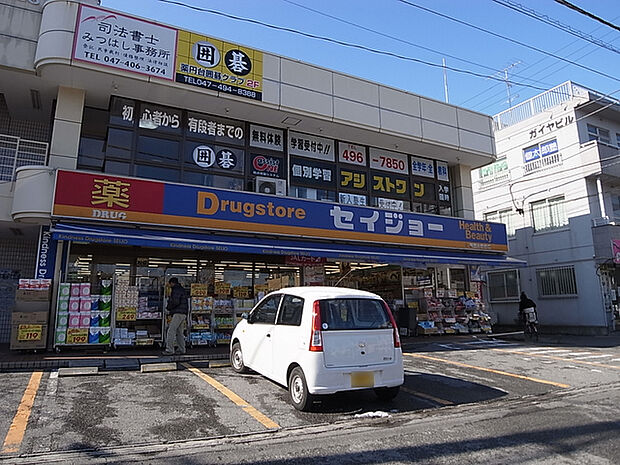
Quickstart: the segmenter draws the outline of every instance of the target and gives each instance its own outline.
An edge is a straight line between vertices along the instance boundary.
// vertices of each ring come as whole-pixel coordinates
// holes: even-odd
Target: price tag
[[[215,285],[215,293],[219,295],[229,295],[231,290],[231,284],[226,282],[216,282]]]
[[[18,341],[37,341],[41,340],[42,336],[42,325],[35,325],[27,324],[25,325],[19,325],[17,337]]]
[[[135,321],[137,314],[137,307],[118,307],[116,314],[116,321]]]
[[[246,299],[250,297],[250,287],[246,286],[238,286],[233,288],[233,297],[242,299]]]
[[[254,290],[256,293],[261,292],[267,292],[269,288],[270,287],[266,284],[257,284],[255,285],[254,286]]]
[[[88,329],[84,328],[69,328],[67,331],[67,344],[88,344]]]

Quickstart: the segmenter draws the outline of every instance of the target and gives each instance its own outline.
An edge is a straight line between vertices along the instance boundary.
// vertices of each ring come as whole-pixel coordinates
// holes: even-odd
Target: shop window
[[[286,295],[283,300],[281,309],[278,318],[277,324],[295,326],[299,326],[301,322],[303,307],[304,303],[304,299],[294,296]]]
[[[182,182],[189,184],[235,190],[244,190],[244,180],[241,178],[237,178],[204,173],[185,171],[182,176]]]
[[[110,102],[109,120],[110,124],[128,126],[133,126],[136,118],[136,102],[132,100],[113,96]]]
[[[603,143],[607,144],[611,144],[610,134],[609,130],[589,124],[587,124],[588,140],[596,140]]]
[[[121,175],[125,175],[127,176],[131,175],[131,167],[130,163],[126,162],[121,162],[113,161],[105,160],[104,171],[105,173]]]
[[[431,204],[414,202],[414,203],[410,204],[412,205],[411,210],[415,212],[422,213],[426,213],[437,214],[438,212],[438,206],[434,204]]]
[[[564,196],[561,196],[531,203],[532,221],[533,227],[536,232],[560,228],[568,224],[564,206],[565,201]]]
[[[134,175],[137,177],[160,180],[164,181],[179,182],[180,180],[180,172],[178,169],[174,169],[163,167],[158,167],[150,165],[140,165],[136,164],[134,168]]]
[[[81,137],[78,152],[78,169],[101,171],[103,167],[105,154],[104,151],[104,140],[90,137]]]
[[[329,201],[336,202],[336,192],[320,189],[309,188],[303,187],[291,186],[291,195],[298,198],[314,200]]]
[[[519,298],[519,275],[517,270],[505,270],[507,271],[495,272],[488,272],[487,276],[488,282],[489,295],[491,301],[512,300]]]
[[[439,215],[446,216],[451,216],[453,215],[452,208],[451,206],[445,205],[439,205]]]
[[[576,279],[574,266],[563,266],[561,267],[549,267],[536,269],[537,282],[540,296],[550,297],[557,296],[570,296],[577,295]]]
[[[515,236],[515,221],[514,212],[510,208],[486,213],[485,212],[484,217],[485,221],[492,222],[502,223],[506,226],[507,236]]]
[[[177,164],[179,160],[179,143],[178,141],[147,136],[139,136],[138,139],[136,159],[158,163]]]
[[[282,297],[281,293],[270,297],[264,300],[259,306],[255,308],[250,317],[250,322],[253,323],[275,324],[276,314]]]
[[[187,168],[202,169],[205,171],[216,171],[242,175],[244,171],[245,154],[243,150],[216,145],[186,141],[183,148],[184,154],[184,163]]]
[[[82,136],[93,137],[99,139],[105,139],[108,119],[108,111],[89,107],[85,107],[82,120],[83,121],[81,130],[82,132]]]

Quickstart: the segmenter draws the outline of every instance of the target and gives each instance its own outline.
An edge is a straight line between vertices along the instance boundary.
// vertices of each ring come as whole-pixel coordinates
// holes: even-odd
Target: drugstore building
[[[48,347],[60,345],[58,316],[61,294],[93,303],[93,317],[112,294],[111,339],[120,343],[157,342],[163,335],[164,284],[170,276],[179,276],[192,290],[192,328],[212,333],[222,343],[239,315],[267,291],[291,285],[346,285],[378,292],[401,314],[401,327],[416,326],[419,298],[437,299],[479,295],[479,266],[511,266],[520,261],[508,258],[505,225],[474,220],[470,171],[495,160],[491,119],[485,115],[299,61],[194,32],[101,8],[95,1],[6,0],[0,8],[7,21],[0,36],[7,53],[3,56],[0,103],[0,140],[2,156],[0,195],[0,242],[5,301],[0,307],[0,338],[6,338],[10,327],[11,283],[19,276],[53,279]],[[71,333],[91,329],[83,317]],[[74,313],[88,313],[83,304]],[[82,283],[90,286],[59,286]]]

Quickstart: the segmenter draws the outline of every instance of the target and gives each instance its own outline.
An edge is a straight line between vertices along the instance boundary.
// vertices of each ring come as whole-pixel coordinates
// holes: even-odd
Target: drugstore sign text
[[[137,223],[202,228],[213,230],[257,232],[271,234],[345,240],[370,241],[395,244],[498,251],[507,251],[507,239],[505,226],[501,224],[405,212],[388,211],[360,206],[344,205],[285,197],[120,177],[60,170],[57,175],[53,212],[54,217],[79,218],[129,224]]]

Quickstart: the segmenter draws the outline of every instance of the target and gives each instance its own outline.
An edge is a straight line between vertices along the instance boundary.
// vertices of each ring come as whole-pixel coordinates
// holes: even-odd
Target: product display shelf
[[[190,302],[190,309],[188,317],[189,337],[189,341],[192,346],[214,346],[216,342],[215,336],[213,332],[213,316],[214,298],[207,295],[207,285],[198,283],[192,283],[191,286],[189,304]]]
[[[162,286],[161,277],[133,276],[131,277],[116,277],[113,304],[113,313],[115,317],[115,326],[113,332],[113,347],[163,345],[163,328],[164,320]]]
[[[58,352],[62,347],[83,346],[111,346],[112,342],[111,338],[115,322],[113,307],[113,289],[114,285],[112,280],[98,280],[92,288],[90,283],[77,283],[61,282],[58,286],[58,292],[55,311],[55,331],[53,348]]]
[[[236,322],[234,314],[233,299],[229,298],[216,298],[214,301],[214,307],[213,318],[215,339],[217,344],[226,344],[230,343],[231,336]]]

